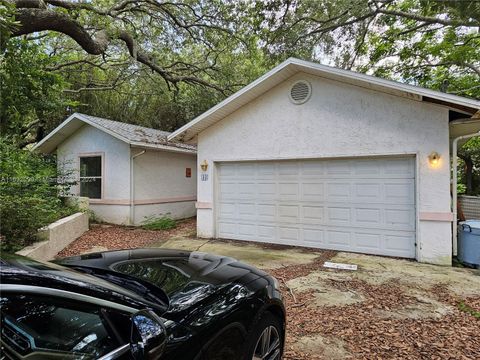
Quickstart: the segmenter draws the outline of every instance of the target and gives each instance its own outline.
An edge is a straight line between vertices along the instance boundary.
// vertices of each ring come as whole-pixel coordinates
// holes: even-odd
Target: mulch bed
[[[185,235],[195,229],[195,217],[178,222],[177,227],[170,230],[157,230],[159,231],[146,230],[136,227],[130,227],[111,225],[97,224],[82,236],[74,241],[57,255],[57,257],[75,256],[86,252],[95,247],[104,247],[110,250],[114,250],[138,248],[147,247],[155,243],[162,241],[167,240],[180,234]]]
[[[326,359],[320,350],[314,355],[300,351],[292,346],[302,337],[320,335],[328,339],[340,339],[351,356],[346,358],[361,359],[480,359],[480,320],[467,312],[458,310],[459,303],[462,301],[472,309],[480,312],[480,296],[461,300],[441,285],[431,288],[430,295],[438,301],[451,305],[455,310],[452,314],[440,318],[408,319],[386,318],[379,315],[379,311],[399,309],[418,300],[411,296],[405,294],[398,284],[391,282],[380,285],[372,285],[362,281],[329,281],[329,285],[344,291],[352,290],[363,295],[366,300],[360,303],[338,307],[332,306],[319,307],[309,306],[314,300],[314,291],[307,291],[293,294],[284,283],[289,280],[316,271],[322,270],[322,263],[332,255],[327,253],[312,264],[282,268],[269,271],[280,279],[287,309],[287,336],[284,358],[289,360]]]

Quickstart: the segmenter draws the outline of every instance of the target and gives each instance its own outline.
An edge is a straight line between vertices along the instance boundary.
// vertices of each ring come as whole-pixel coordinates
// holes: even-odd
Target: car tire
[[[267,311],[261,315],[260,319],[254,326],[254,328],[248,338],[248,351],[244,360],[280,360],[283,354],[284,334],[282,323],[280,319]]]

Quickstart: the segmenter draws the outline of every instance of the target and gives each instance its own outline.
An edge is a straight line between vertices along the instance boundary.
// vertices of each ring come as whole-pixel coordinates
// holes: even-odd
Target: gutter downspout
[[[134,155],[131,156],[130,163],[130,210],[129,223],[130,225],[134,225],[135,210],[134,203],[135,195],[134,190],[135,192],[134,179],[134,159],[146,153],[146,150],[143,150],[138,153]]]
[[[452,145],[452,173],[452,205],[453,219],[452,228],[452,245],[453,255],[457,255],[457,236],[458,238],[457,229],[457,176],[458,158],[457,160],[458,143],[460,140],[469,139],[480,135],[480,131],[475,133],[466,135],[460,136],[454,139]]]

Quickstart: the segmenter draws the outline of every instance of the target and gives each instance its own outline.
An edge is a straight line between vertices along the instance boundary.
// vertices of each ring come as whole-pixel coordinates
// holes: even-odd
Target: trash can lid
[[[460,223],[462,226],[463,224],[467,225],[473,229],[479,229],[480,231],[480,220],[467,220]]]

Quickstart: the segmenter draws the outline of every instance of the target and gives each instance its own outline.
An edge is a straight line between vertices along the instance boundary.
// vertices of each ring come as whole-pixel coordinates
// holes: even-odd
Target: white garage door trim
[[[381,156],[365,158],[226,162],[217,163],[215,211],[216,215],[216,237],[263,242],[411,258],[416,256],[417,217],[416,210],[416,171],[415,156]]]

